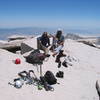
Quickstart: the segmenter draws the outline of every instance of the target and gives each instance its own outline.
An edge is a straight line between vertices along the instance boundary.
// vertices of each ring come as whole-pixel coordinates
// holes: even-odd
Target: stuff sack
[[[56,73],[56,77],[61,78],[65,77],[64,76],[64,72],[62,71],[60,71]]]
[[[43,53],[39,53],[41,52],[37,49],[35,50],[29,54],[26,58],[26,62],[33,64],[42,64],[44,59],[45,59],[45,55]]]
[[[47,71],[44,76],[45,78],[45,79],[49,85],[52,85],[57,83],[57,80],[54,75],[51,71]]]

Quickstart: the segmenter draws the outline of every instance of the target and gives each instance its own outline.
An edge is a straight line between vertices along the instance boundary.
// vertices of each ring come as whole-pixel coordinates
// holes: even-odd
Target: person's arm
[[[43,37],[38,37],[37,39],[39,44],[43,44],[41,42],[42,38]]]
[[[64,45],[64,41],[63,41],[59,43],[61,44],[59,45]]]
[[[49,34],[49,38],[54,38],[55,36],[51,34]]]
[[[48,42],[48,48],[50,45],[50,40],[48,36],[48,40],[47,44]]]
[[[65,36],[62,36],[60,41],[59,45],[64,45],[65,38],[63,37]]]

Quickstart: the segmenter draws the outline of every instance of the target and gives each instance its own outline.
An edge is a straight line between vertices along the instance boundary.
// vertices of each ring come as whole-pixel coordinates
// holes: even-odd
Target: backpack
[[[33,64],[43,64],[43,60],[45,59],[45,55],[43,53],[39,53],[41,52],[37,49],[35,50],[29,54],[26,58],[26,62]]]
[[[57,83],[57,80],[54,75],[51,71],[47,71],[44,76],[45,78],[45,79],[49,85],[52,85]]]

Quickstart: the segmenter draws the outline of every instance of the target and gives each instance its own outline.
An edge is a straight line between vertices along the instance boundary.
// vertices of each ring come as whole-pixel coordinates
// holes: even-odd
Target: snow
[[[40,75],[39,74],[37,71],[37,67],[27,63],[22,55],[18,54],[14,54],[9,52],[5,50],[0,49],[0,69],[1,67],[0,74],[0,99],[3,100],[68,100],[99,100],[99,99],[95,86],[96,81],[100,78],[100,55],[100,49],[95,48],[75,41],[69,40],[67,40],[65,41],[64,50],[67,56],[69,56],[75,59],[76,60],[72,60],[72,66],[69,65],[67,69],[63,66],[60,67],[62,68],[57,68],[57,63],[55,63],[55,57],[52,57],[52,54],[49,59],[43,63],[42,70],[43,70],[43,74],[48,70],[52,71],[55,74],[60,70],[64,72],[64,78],[61,79],[57,78],[60,84],[53,85],[54,89],[55,89],[53,92],[49,91],[42,90],[38,90],[36,86],[32,85],[24,85],[21,89],[17,89],[9,85],[8,86],[8,82],[11,82],[14,78],[18,77],[18,73],[24,70],[27,70],[25,71],[32,69],[35,71],[36,75]],[[20,58],[21,60],[21,64],[16,65],[14,62],[14,61],[16,58]],[[34,43],[34,46],[36,46],[36,43]],[[62,60],[63,62],[63,57]]]

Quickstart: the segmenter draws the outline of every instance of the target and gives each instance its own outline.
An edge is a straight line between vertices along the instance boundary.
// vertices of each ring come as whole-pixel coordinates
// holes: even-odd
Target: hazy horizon
[[[42,32],[47,32],[51,34],[55,34],[59,28],[50,28],[36,27],[21,27],[23,28],[19,27],[21,28],[0,28],[0,39],[3,40],[7,39],[8,36],[15,35],[38,35],[44,33]],[[98,30],[89,30],[75,29],[65,29],[67,28],[63,29],[65,28],[60,28],[63,32],[64,34],[68,34],[68,33],[80,35],[93,36],[99,36],[100,38],[100,29]]]

